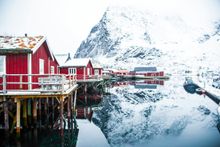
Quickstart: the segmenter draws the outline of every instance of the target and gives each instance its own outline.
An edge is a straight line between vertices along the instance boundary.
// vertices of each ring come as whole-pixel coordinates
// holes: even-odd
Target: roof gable
[[[42,36],[0,36],[0,53],[6,53],[4,54],[11,53],[35,53],[41,45],[45,42],[46,42],[47,48],[50,55],[52,59],[54,59],[53,55],[48,45],[48,43],[46,39],[46,37]]]

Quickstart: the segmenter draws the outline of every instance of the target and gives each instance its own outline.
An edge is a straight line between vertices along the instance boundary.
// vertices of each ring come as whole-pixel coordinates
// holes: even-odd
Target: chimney
[[[25,33],[25,37],[27,37],[27,33]]]
[[[71,57],[69,52],[66,60],[65,63],[70,60],[71,60]]]

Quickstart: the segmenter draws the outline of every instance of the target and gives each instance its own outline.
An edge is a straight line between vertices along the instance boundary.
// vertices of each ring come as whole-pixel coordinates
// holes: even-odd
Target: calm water
[[[21,139],[16,140],[14,136],[1,138],[0,145],[3,146],[66,146],[89,147],[168,147],[220,147],[220,133],[216,125],[220,125],[220,119],[217,114],[217,104],[206,96],[188,93],[183,87],[183,84],[186,78],[174,77],[168,81],[162,82],[136,81],[138,82],[115,82],[105,89],[106,93],[104,95],[100,94],[93,94],[79,95],[77,104],[77,120],[79,131],[66,128],[74,128],[67,125],[65,127],[64,137],[60,137],[60,132],[55,130],[46,128],[42,129],[32,129],[22,133]],[[93,93],[90,88],[89,93]],[[2,132],[0,136],[4,135]]]
[[[103,101],[96,107],[93,108],[93,114],[90,122],[85,119],[78,120],[79,130],[79,134],[77,144],[78,147],[83,147],[87,146],[100,147],[110,146],[129,147],[133,146],[138,147],[146,146],[153,147],[197,147],[220,147],[220,134],[217,127],[218,123],[220,122],[217,113],[217,104],[213,102],[209,97],[200,95],[187,93],[184,89],[183,85],[185,78],[174,77],[168,81],[164,81],[164,85],[147,85],[142,82],[134,83],[114,83],[115,86],[107,89],[108,93],[103,97]]]

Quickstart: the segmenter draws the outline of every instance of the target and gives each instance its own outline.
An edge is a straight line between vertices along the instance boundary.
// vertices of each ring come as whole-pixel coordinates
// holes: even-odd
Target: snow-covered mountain
[[[87,39],[82,42],[75,55],[76,58],[85,57],[91,57],[96,59],[105,67],[110,67],[128,69],[132,69],[136,66],[146,66],[150,65],[156,66],[170,73],[182,73],[182,71],[187,70],[195,71],[197,74],[199,69],[214,70],[216,71],[220,69],[220,60],[218,60],[220,53],[220,19],[211,20],[205,23],[191,23],[186,19],[177,13],[169,14],[164,13],[164,14],[154,12],[153,10],[139,9],[131,7],[111,6],[107,10],[98,24],[93,27]]]

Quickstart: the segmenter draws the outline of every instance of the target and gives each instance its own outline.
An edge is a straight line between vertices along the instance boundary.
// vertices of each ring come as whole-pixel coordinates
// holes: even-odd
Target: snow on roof
[[[68,56],[68,54],[55,54],[55,57],[60,66],[63,66],[67,60]]]
[[[38,44],[42,44],[43,41],[45,41],[45,37],[41,36],[33,36],[35,37],[25,36],[20,37],[14,36],[0,36],[0,49],[36,49],[34,48],[39,47]]]
[[[94,63],[92,63],[93,67],[94,68],[103,68],[100,64],[92,62]]]
[[[87,66],[88,62],[89,64],[90,59],[88,58],[74,58],[76,59],[72,59],[68,61],[62,65],[60,66],[63,67],[71,67],[69,66],[76,67],[83,67]]]

